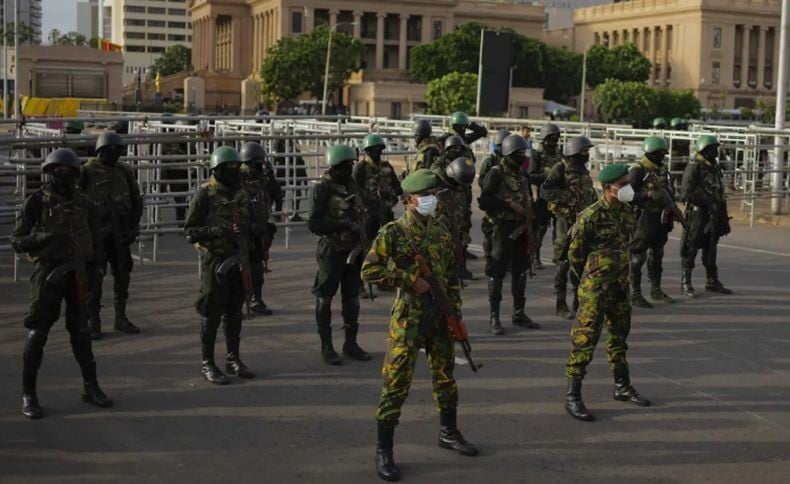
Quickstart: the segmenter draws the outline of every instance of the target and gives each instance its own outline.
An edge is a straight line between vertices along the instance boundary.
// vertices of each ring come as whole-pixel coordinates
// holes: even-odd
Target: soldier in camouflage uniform
[[[478,279],[465,268],[466,260],[464,252],[466,241],[463,237],[461,230],[465,222],[463,209],[466,197],[465,187],[471,185],[475,177],[475,166],[469,158],[459,157],[449,164],[443,170],[438,168],[432,170],[438,180],[438,189],[437,196],[439,201],[435,217],[436,221],[444,226],[451,233],[453,240],[453,250],[456,260],[456,266],[459,272],[459,278],[470,279]]]
[[[37,399],[37,377],[49,331],[61,315],[61,299],[66,301],[65,320],[74,356],[79,364],[84,382],[84,401],[103,407],[112,406],[112,401],[102,392],[97,383],[96,368],[85,309],[90,290],[90,273],[96,270],[95,263],[101,259],[103,249],[98,216],[92,203],[75,189],[79,175],[80,162],[76,154],[69,149],[57,149],[47,156],[42,166],[46,181],[43,186],[26,199],[19,214],[11,239],[14,250],[19,253],[27,253],[29,258],[34,261],[34,270],[31,279],[31,302],[23,324],[29,330],[23,354],[23,379],[22,412],[29,419],[40,419],[45,415]]]
[[[533,259],[533,268],[538,270],[543,268],[540,256],[540,249],[553,217],[548,207],[548,203],[540,194],[540,187],[546,179],[554,166],[562,161],[562,155],[559,149],[560,129],[556,124],[550,123],[542,127],[539,135],[540,145],[538,149],[534,149],[528,170],[528,174],[531,185],[536,186],[537,196],[534,206],[536,219],[538,243],[537,251]]]
[[[250,200],[249,212],[251,217],[250,238],[249,244],[251,272],[253,291],[250,310],[260,315],[267,316],[273,314],[262,299],[262,290],[269,250],[271,246],[277,229],[276,225],[270,222],[272,205],[282,208],[283,198],[283,191],[274,176],[274,171],[264,148],[259,143],[250,142],[243,144],[240,154],[242,164],[240,169],[242,186],[245,190]]]
[[[324,359],[329,365],[339,365],[343,362],[334,349],[332,341],[331,314],[332,300],[340,286],[342,297],[342,312],[345,334],[343,353],[356,360],[367,361],[372,357],[357,344],[358,322],[360,307],[359,296],[360,272],[364,251],[369,246],[365,232],[365,214],[364,203],[353,177],[353,165],[356,158],[355,150],[346,145],[339,144],[330,147],[327,153],[327,163],[329,167],[312,191],[308,227],[311,232],[320,237],[316,253],[318,268],[311,293],[316,297],[316,321],[321,343],[321,352]]]
[[[718,162],[719,142],[714,135],[702,135],[695,144],[696,155],[684,171],[682,186],[682,198],[686,205],[687,228],[683,231],[681,239],[681,260],[682,264],[681,291],[688,297],[696,297],[691,278],[698,250],[702,249],[702,261],[706,271],[707,281],[705,287],[707,291],[723,294],[732,294],[731,290],[723,286],[718,276],[717,257],[717,245],[720,238],[730,233],[730,226],[721,167]]]
[[[486,176],[490,169],[499,165],[502,159],[501,145],[505,138],[509,136],[510,132],[504,129],[497,131],[494,140],[494,147],[493,151],[489,156],[485,158],[481,164],[478,180],[478,184],[482,188],[483,183]],[[484,214],[481,221],[481,230],[484,236],[483,247],[484,255],[487,259],[490,255],[491,245],[491,239],[493,228],[493,223],[486,213]]]
[[[682,180],[682,176],[685,166],[690,162],[690,152],[691,144],[689,140],[681,139],[673,139],[671,150],[670,176],[674,193],[680,193]],[[670,123],[673,131],[688,131],[689,124],[687,120],[680,118],[673,118]]]
[[[201,287],[194,306],[201,317],[201,350],[202,358],[201,373],[207,381],[220,385],[228,384],[230,379],[215,365],[214,352],[218,329],[221,322],[225,334],[227,351],[226,370],[242,378],[250,378],[254,376],[240,358],[240,340],[242,321],[242,307],[245,301],[241,267],[243,256],[240,252],[242,240],[250,233],[249,195],[241,186],[240,165],[241,161],[238,151],[228,146],[222,146],[213,151],[209,167],[213,175],[199,189],[192,200],[186,220],[184,231],[186,238],[201,252]]]
[[[581,394],[582,382],[604,325],[608,328],[607,352],[609,365],[614,374],[615,386],[613,397],[619,401],[629,401],[640,406],[647,406],[651,403],[639,395],[630,383],[629,368],[626,359],[627,341],[631,320],[631,307],[628,299],[629,259],[628,245],[635,226],[635,215],[627,201],[628,169],[622,163],[605,166],[599,177],[605,191],[600,199],[580,213],[573,228],[568,256],[572,271],[580,282],[579,289],[579,306],[576,321],[571,331],[572,348],[566,367],[568,386],[565,402],[565,410],[575,418],[586,421],[595,420],[584,404]]]
[[[97,339],[101,337],[101,323],[100,314],[103,276],[108,260],[114,280],[113,290],[114,294],[115,330],[135,335],[141,331],[127,318],[126,309],[129,296],[130,274],[133,268],[130,246],[139,235],[143,206],[142,200],[135,176],[129,165],[118,160],[126,151],[123,140],[116,132],[107,131],[99,136],[96,142],[97,158],[92,159],[83,166],[79,183],[80,189],[98,207],[102,228],[104,251],[107,260],[100,263],[92,293],[93,298],[90,306],[91,334],[92,338]]]
[[[582,136],[570,138],[565,147],[563,160],[553,166],[540,189],[541,196],[548,202],[548,207],[555,218],[554,261],[556,265],[555,281],[556,307],[556,314],[567,319],[573,319],[574,315],[568,307],[566,300],[567,284],[569,273],[568,251],[570,230],[576,220],[577,214],[596,201],[597,195],[586,164],[589,160],[589,150],[593,146],[589,139]],[[574,287],[574,311],[577,305],[577,295],[575,289],[578,281],[572,280]]]
[[[640,161],[631,165],[629,173],[631,186],[636,193],[632,205],[637,208],[637,225],[630,244],[631,260],[631,305],[648,308],[654,307],[644,297],[641,290],[642,268],[647,260],[648,277],[651,287],[651,296],[652,300],[674,303],[673,299],[661,290],[662,264],[664,249],[673,226],[671,207],[673,201],[668,170],[664,162],[668,149],[666,142],[662,137],[650,136],[643,141],[644,155]]]
[[[527,275],[530,262],[530,250],[534,249],[535,243],[533,229],[534,218],[529,181],[521,169],[526,157],[527,144],[522,135],[507,136],[502,145],[503,160],[490,170],[483,183],[479,205],[493,222],[491,252],[486,261],[486,276],[488,276],[488,291],[490,307],[490,330],[495,336],[504,334],[500,319],[500,307],[504,277],[510,269],[511,275],[511,291],[513,298],[512,325],[534,329],[540,329],[540,325],[532,321],[525,311]],[[510,237],[525,224],[531,224],[516,236]]]
[[[405,172],[406,175],[412,171],[419,169],[427,169],[431,167],[434,159],[440,157],[442,149],[442,145],[432,136],[432,128],[430,123],[425,120],[419,120],[415,122],[413,129],[417,154],[415,156],[414,162]]]
[[[440,414],[439,446],[470,456],[478,454],[478,448],[466,441],[457,428],[458,389],[453,376],[455,351],[453,339],[442,316],[434,311],[428,282],[421,275],[418,258],[428,263],[431,271],[444,286],[450,299],[459,311],[461,306],[459,281],[456,275],[455,260],[446,248],[452,243],[451,234],[433,218],[438,202],[436,195],[438,179],[429,170],[417,170],[404,179],[401,186],[406,194],[406,212],[400,219],[383,226],[365,259],[362,272],[363,279],[398,291],[392,309],[386,357],[382,371],[383,387],[376,415],[378,431],[376,464],[378,476],[389,481],[399,480],[400,473],[393,459],[393,437],[413,376],[420,347],[425,348],[432,375],[434,403]]]
[[[366,222],[364,227],[368,240],[373,241],[380,227],[394,219],[393,208],[397,203],[402,194],[401,187],[394,169],[389,162],[382,160],[382,153],[386,148],[386,144],[383,138],[377,134],[369,134],[363,139],[362,148],[365,154],[362,160],[354,165],[353,177],[358,187],[367,212]],[[374,297],[366,292],[363,284],[361,292],[363,298]],[[363,251],[367,253],[368,247]]]

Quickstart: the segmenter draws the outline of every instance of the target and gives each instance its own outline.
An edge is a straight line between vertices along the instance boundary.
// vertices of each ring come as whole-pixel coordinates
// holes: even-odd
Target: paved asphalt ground
[[[432,407],[428,373],[421,363],[396,436],[396,456],[406,482],[490,483],[495,482],[790,482],[790,232],[787,228],[735,226],[720,250],[721,279],[737,293],[723,297],[702,292],[701,298],[634,312],[629,355],[635,386],[655,404],[641,409],[611,400],[612,381],[600,346],[585,383],[586,402],[600,420],[591,424],[574,421],[563,412],[564,362],[569,350],[569,323],[552,316],[552,266],[528,282],[529,314],[545,328],[537,331],[508,328],[507,336],[495,337],[487,332],[485,281],[472,282],[464,293],[466,316],[477,360],[486,364],[477,375],[461,364],[456,371],[461,396],[460,429],[483,448],[479,458],[463,458],[436,446],[438,419]],[[198,319],[191,304],[198,284],[194,251],[181,237],[167,236],[159,263],[135,268],[129,316],[144,329],[138,337],[111,334],[95,346],[102,386],[117,404],[105,411],[80,402],[80,378],[62,321],[51,332],[41,376],[39,395],[48,416],[42,421],[26,421],[19,412],[21,357],[24,335],[21,321],[28,295],[27,284],[8,280],[10,257],[2,259],[0,323],[0,482],[190,482],[322,483],[377,482],[373,464],[375,437],[374,413],[380,386],[379,374],[392,295],[384,292],[375,302],[363,301],[361,345],[374,354],[374,361],[330,367],[321,362],[309,290],[314,274],[314,238],[303,229],[295,229],[289,251],[277,240],[265,298],[277,315],[245,322],[241,353],[258,378],[221,387],[209,385],[199,375]],[[665,288],[675,297],[679,289],[678,241],[673,237],[667,248]],[[702,268],[694,274],[698,290],[704,287]],[[470,263],[474,273],[482,274],[482,260]],[[105,327],[112,318],[111,306],[105,310]],[[22,279],[31,271],[25,263]]]

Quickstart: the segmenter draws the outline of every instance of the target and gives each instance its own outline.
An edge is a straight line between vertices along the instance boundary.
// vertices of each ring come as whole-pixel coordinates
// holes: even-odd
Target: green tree
[[[586,81],[588,86],[594,88],[609,79],[613,79],[626,82],[645,82],[650,76],[653,67],[650,62],[638,49],[633,43],[625,43],[610,49],[602,45],[594,45],[587,51],[587,76]]]
[[[662,117],[669,119],[676,117],[687,118],[696,118],[700,116],[701,104],[699,100],[691,89],[685,89],[675,90],[663,88],[664,89],[654,89],[655,100],[653,103],[654,117]]]
[[[452,31],[446,33],[433,42],[414,47],[411,51],[411,75],[419,82],[426,83],[444,76],[452,72],[478,73],[481,31],[490,28],[477,22],[467,22],[458,26]]]
[[[429,114],[445,114],[456,111],[463,111],[469,114],[476,114],[476,104],[478,75],[471,73],[454,72],[429,82],[425,95]]]
[[[51,29],[48,35],[48,40],[51,45],[57,45],[59,40],[61,36],[61,33],[59,29]]]
[[[324,77],[329,31],[325,26],[320,26],[307,33],[294,38],[284,37],[267,51],[267,56],[260,69],[265,97],[274,100],[283,99],[292,100],[307,91],[316,99],[320,99],[323,94]],[[328,88],[332,92],[342,87],[354,72],[362,69],[366,48],[361,41],[341,32],[333,32]]]
[[[654,116],[653,105],[656,97],[654,89],[642,82],[625,82],[614,79],[608,79],[596,87],[593,93],[592,101],[605,122],[613,122],[617,121],[629,123],[636,127],[647,127]]]
[[[153,78],[158,72],[162,77],[189,70],[191,65],[191,49],[181,45],[174,45],[167,48],[163,54],[155,60],[151,68],[148,72],[148,77]]]
[[[581,89],[582,61],[583,57],[581,54],[570,52],[564,49],[546,46],[543,68],[545,81],[543,86],[545,86],[544,97],[562,103],[568,103],[571,98],[580,94]]]
[[[19,22],[19,37],[20,45],[32,42],[34,35],[33,29],[24,22]],[[14,23],[8,22],[4,29],[0,24],[0,39],[4,35],[6,40],[6,44],[10,46],[14,46],[15,36],[15,32]]]
[[[58,36],[53,44],[61,45],[82,46],[88,46],[89,42],[86,36],[78,32],[71,31],[65,34]]]

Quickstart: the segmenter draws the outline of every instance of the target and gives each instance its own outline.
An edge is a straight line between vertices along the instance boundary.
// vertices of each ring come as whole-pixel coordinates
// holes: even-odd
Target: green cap
[[[456,111],[458,112],[453,113],[451,117],[451,123],[453,126],[458,125],[467,126],[471,123],[467,114],[461,111]]]
[[[212,171],[223,164],[235,162],[240,163],[241,161],[239,153],[233,148],[229,146],[219,146],[212,154],[209,167]]]
[[[386,144],[384,140],[381,136],[377,134],[372,133],[365,136],[362,142],[362,146],[361,146],[363,150],[367,150],[368,148],[377,146],[386,147]]]
[[[645,138],[643,142],[642,149],[646,154],[662,151],[667,152],[668,148],[666,141],[662,137],[654,136],[650,136]]]
[[[420,193],[433,188],[437,185],[437,177],[430,169],[418,169],[406,177],[401,183],[401,187],[405,194],[411,194]]]
[[[700,136],[697,140],[695,146],[695,152],[700,153],[706,148],[713,145],[718,145],[720,144],[717,138],[713,135],[706,134]]]
[[[347,161],[352,161],[356,159],[356,153],[350,146],[342,144],[337,144],[332,146],[328,149],[326,159],[327,165],[331,167],[339,165]]]
[[[628,167],[624,164],[612,164],[608,165],[601,170],[599,177],[600,182],[604,185],[613,183],[628,174]]]
[[[662,117],[656,117],[658,118],[654,118],[652,124],[654,128],[661,129],[665,128],[667,124],[666,120]]]

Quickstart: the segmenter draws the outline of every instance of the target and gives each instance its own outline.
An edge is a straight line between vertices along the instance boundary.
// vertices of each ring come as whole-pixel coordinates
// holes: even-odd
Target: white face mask
[[[630,203],[634,199],[635,193],[631,185],[627,184],[620,188],[617,193],[617,197],[619,201],[626,203]]]
[[[427,216],[433,216],[436,210],[438,203],[438,198],[434,195],[427,195],[425,196],[417,197],[418,204],[416,210],[420,215]]]

